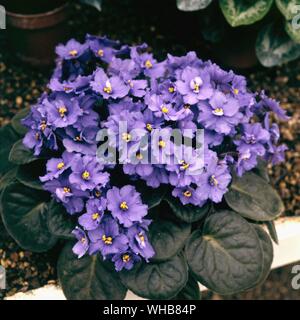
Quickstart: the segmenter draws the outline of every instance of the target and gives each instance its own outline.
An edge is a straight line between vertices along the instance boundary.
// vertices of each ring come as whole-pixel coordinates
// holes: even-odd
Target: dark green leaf
[[[255,0],[251,1],[245,0],[219,0],[220,6],[223,13],[225,17],[229,24],[233,27],[252,24],[262,19],[269,11],[272,5],[273,0]]]
[[[26,134],[28,130],[28,129],[21,124],[21,120],[22,120],[28,115],[29,111],[29,109],[27,108],[25,109],[24,109],[19,112],[12,118],[11,123],[13,128],[16,132],[22,136]]]
[[[186,11],[194,11],[204,9],[213,1],[211,0],[177,0],[177,6],[179,10]]]
[[[136,186],[137,191],[141,193],[142,201],[144,203],[148,205],[148,209],[154,208],[160,204],[166,193],[166,189],[164,187],[160,187],[155,189],[147,187],[144,183],[137,183]]]
[[[24,146],[22,140],[18,140],[13,146],[9,154],[9,161],[18,165],[27,164],[36,160],[37,158],[34,156],[32,151]]]
[[[199,207],[192,205],[183,205],[178,199],[171,196],[169,196],[165,198],[165,199],[169,205],[176,217],[183,221],[188,223],[192,223],[202,219],[208,212],[210,208],[209,204],[205,204],[204,206],[200,207]]]
[[[253,227],[244,219],[235,213],[230,211],[221,211],[210,216],[206,219],[202,230],[197,230],[193,233],[188,242],[186,248],[186,256],[190,267],[196,278],[208,288],[220,294],[232,294],[243,291],[256,283],[259,279],[262,272],[263,264],[263,255],[259,239]]]
[[[45,162],[41,160],[38,160],[31,163],[24,165],[19,166],[18,168],[16,177],[18,181],[27,186],[34,189],[43,190],[43,187],[39,177],[45,174]]]
[[[199,286],[199,284],[192,274],[190,272],[188,279],[188,281],[186,285],[173,299],[174,300],[200,300],[201,298],[201,294]]]
[[[144,298],[151,299],[170,299],[180,292],[186,284],[188,277],[188,268],[185,259],[181,256],[176,256],[171,259],[163,262],[152,263],[141,262],[136,265],[132,270],[119,272],[121,279],[125,286],[138,295]]]
[[[48,231],[46,218],[49,198],[48,193],[32,189],[25,186],[18,182],[12,182],[3,191],[1,199],[1,211],[4,224],[7,230],[20,246],[25,249],[36,252],[41,252],[49,250],[55,244],[56,240]]]
[[[276,227],[274,221],[268,221],[264,223],[266,224],[266,225],[269,233],[273,241],[277,244],[279,244],[278,236],[277,234]]]
[[[55,201],[54,199],[50,202],[47,219],[48,227],[49,231],[55,236],[59,238],[69,239],[73,239],[74,237],[71,233],[74,228],[75,228],[76,224],[73,218],[68,214],[63,206]]]
[[[102,2],[102,0],[80,0],[81,3],[89,5],[95,8],[99,11],[101,11],[102,7],[101,8]]]
[[[300,45],[291,40],[290,38],[284,30],[283,26],[276,26],[273,24],[269,24],[262,29],[259,33],[256,43],[256,53],[259,60],[263,66],[267,67],[271,67],[297,59],[300,55]]]
[[[181,250],[190,234],[191,230],[191,225],[184,223],[178,223],[165,220],[157,219],[152,222],[149,229],[149,239],[154,249],[155,253],[154,260],[156,261],[167,260],[177,254]]]
[[[228,192],[225,195],[226,202],[231,208],[244,217],[257,221],[268,221],[272,220],[281,214],[284,210],[283,204],[278,194],[266,181],[257,175],[251,172],[247,172],[240,178],[233,175],[233,181]]]
[[[258,162],[257,167],[254,168],[253,171],[255,173],[265,180],[265,181],[269,183],[270,181],[270,179],[268,173],[267,162],[263,160],[259,159]]]
[[[300,5],[300,1],[298,0],[275,0],[278,8],[287,20],[291,20],[298,12],[299,14],[299,8],[298,11],[296,5]]]
[[[64,293],[67,299],[76,300],[124,300],[126,293],[126,289],[122,284],[119,278],[118,273],[109,266],[108,263],[104,262],[100,259],[100,255],[95,255],[91,256],[87,255],[79,259],[73,254],[72,250],[73,242],[68,242],[60,254],[57,267],[58,271],[58,277]]]
[[[8,160],[9,153],[14,143],[20,139],[20,137],[15,131],[10,124],[0,128],[0,175],[4,174],[15,166]]]
[[[272,242],[269,236],[261,227],[257,225],[253,225],[259,238],[261,245],[263,253],[263,267],[261,275],[256,285],[254,286],[256,286],[263,283],[269,275],[271,266],[273,261],[273,247]]]
[[[12,181],[15,179],[17,171],[17,167],[15,167],[11,169],[5,174],[0,178],[0,192]]]

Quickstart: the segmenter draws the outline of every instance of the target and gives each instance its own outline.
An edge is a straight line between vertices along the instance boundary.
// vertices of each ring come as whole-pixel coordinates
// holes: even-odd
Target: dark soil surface
[[[101,34],[130,44],[145,42],[149,44],[158,58],[164,57],[168,51],[173,54],[183,54],[189,50],[195,50],[200,57],[207,58],[207,50],[198,36],[197,27],[197,14],[188,14],[177,11],[175,7],[175,0],[153,0],[149,1],[133,0],[111,0],[105,3],[101,14],[87,7],[73,5],[70,20],[71,36],[81,40],[86,33]],[[270,168],[273,183],[283,199],[286,207],[285,215],[300,215],[300,88],[300,60],[286,65],[272,69],[264,69],[260,67],[244,72],[249,78],[249,85],[252,90],[266,90],[268,94],[280,100],[291,117],[288,122],[280,123],[282,139],[288,146],[287,159],[284,163],[274,168]],[[1,29],[0,41],[0,126],[10,121],[11,117],[19,110],[34,103],[46,86],[51,73],[51,69],[39,71],[20,64],[14,58],[7,48],[5,34]],[[34,254],[23,250],[9,237],[0,221],[0,264],[7,269],[7,291],[0,291],[0,298],[21,291],[25,291],[56,281],[56,272],[55,268],[56,254],[55,250],[44,254]],[[270,276],[263,286],[240,295],[228,297],[234,299],[300,299],[300,293],[291,288],[291,265],[271,272]],[[214,294],[206,293],[204,299],[221,299],[225,298]]]

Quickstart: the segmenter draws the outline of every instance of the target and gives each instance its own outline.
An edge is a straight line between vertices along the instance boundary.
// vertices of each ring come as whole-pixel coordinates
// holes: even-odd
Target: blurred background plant
[[[294,0],[207,0],[176,0],[178,9],[189,12],[201,10],[202,12],[199,22],[201,31],[204,38],[214,46],[219,48],[221,43],[226,43],[221,46],[229,51],[240,45],[241,42],[248,43],[248,48],[253,45],[255,46],[256,55],[260,62],[263,66],[270,67],[284,63],[295,59],[300,56],[300,0]],[[232,28],[237,30],[233,32]],[[223,54],[224,50],[220,53]]]

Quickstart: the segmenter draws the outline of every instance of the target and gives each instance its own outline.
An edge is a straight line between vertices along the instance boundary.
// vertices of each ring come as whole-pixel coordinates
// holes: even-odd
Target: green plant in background
[[[256,44],[256,55],[263,66],[270,67],[290,61],[300,57],[300,0],[255,0],[251,1],[247,0],[219,0],[219,7],[229,25],[234,28],[259,23],[259,27]],[[177,0],[177,8],[183,11],[193,11],[207,9],[213,2],[213,0]],[[209,19],[213,17],[208,17],[209,23],[209,29],[202,30],[205,39],[215,42],[219,40],[222,27],[216,19]],[[209,11],[210,16],[213,11]],[[215,24],[214,28],[211,24]]]

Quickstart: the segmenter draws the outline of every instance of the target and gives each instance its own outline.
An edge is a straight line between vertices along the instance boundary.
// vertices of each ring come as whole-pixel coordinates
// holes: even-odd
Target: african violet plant
[[[227,22],[234,28],[244,26],[251,25],[263,19],[258,34],[256,44],[256,55],[263,66],[270,67],[296,59],[300,56],[300,0],[256,0],[252,1],[244,0],[218,0],[219,6]],[[204,37],[214,42],[219,40],[224,29],[224,25],[218,25],[220,19],[213,18],[214,13],[217,9],[215,7],[205,15],[211,16],[210,20],[208,16],[209,27],[202,26]],[[177,8],[184,11],[194,11],[204,9],[212,5],[213,0],[177,0]],[[265,16],[270,13],[268,18]]]
[[[74,40],[57,47],[57,64],[47,91],[40,98],[37,104],[15,116],[10,124],[1,129],[1,211],[4,224],[10,234],[24,249],[39,252],[47,251],[54,246],[63,248],[58,261],[58,276],[66,297],[70,299],[123,299],[128,288],[141,297],[153,299],[200,299],[198,281],[219,294],[231,294],[251,288],[264,280],[269,271],[273,255],[272,243],[268,234],[260,225],[266,223],[275,242],[276,234],[272,221],[283,212],[283,203],[268,182],[265,164],[269,162],[275,164],[283,160],[285,145],[278,145],[279,127],[270,121],[270,113],[286,120],[286,115],[277,102],[267,97],[264,92],[254,93],[248,91],[244,77],[223,70],[213,62],[200,60],[193,51],[182,57],[170,56],[158,63],[145,45],[130,47],[108,39],[88,35],[83,45]],[[129,158],[117,162],[103,161],[99,151],[104,144],[119,154],[127,146]],[[182,146],[192,153],[177,153],[178,144],[168,134],[175,129],[179,130],[191,144]],[[155,143],[154,162],[144,162],[157,129],[161,134]],[[195,143],[197,130],[202,130],[202,158]],[[103,129],[116,139],[101,141]],[[119,124],[126,121],[126,130],[120,131]]]

